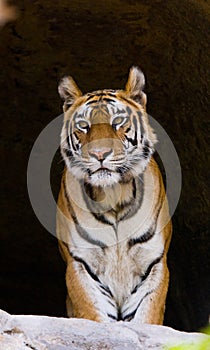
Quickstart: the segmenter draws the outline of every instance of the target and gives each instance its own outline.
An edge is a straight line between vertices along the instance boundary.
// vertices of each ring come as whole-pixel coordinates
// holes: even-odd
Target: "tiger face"
[[[104,187],[113,185],[120,182],[128,182],[133,176],[137,176],[143,172],[154,150],[154,145],[156,142],[156,137],[151,127],[149,126],[146,111],[146,96],[142,90],[144,85],[144,75],[137,67],[131,68],[125,90],[101,90],[83,95],[71,77],[64,77],[60,83],[59,88],[60,95],[64,101],[64,122],[61,137],[61,152],[68,169],[77,179],[82,180],[94,186]]]

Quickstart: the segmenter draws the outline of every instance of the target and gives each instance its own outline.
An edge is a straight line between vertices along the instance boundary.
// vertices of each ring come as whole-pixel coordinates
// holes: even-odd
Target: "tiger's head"
[[[143,74],[140,69],[136,67],[132,67],[124,90],[113,90],[107,89],[93,92],[83,95],[72,78],[68,76],[64,77],[61,81],[58,88],[60,96],[64,101],[64,121],[61,136],[61,152],[69,171],[79,180],[84,180],[94,186],[100,186],[102,187],[111,186],[119,182],[128,182],[133,176],[137,176],[143,172],[147,165],[154,150],[154,145],[157,141],[154,133],[148,122],[146,110],[146,96],[143,90],[145,79]]]

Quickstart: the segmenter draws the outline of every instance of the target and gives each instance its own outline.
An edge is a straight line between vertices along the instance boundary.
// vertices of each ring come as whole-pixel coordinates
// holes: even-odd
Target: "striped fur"
[[[171,236],[171,225],[163,182],[157,165],[152,157],[157,139],[148,122],[146,111],[146,96],[142,90],[144,85],[144,75],[138,68],[132,67],[125,90],[103,90],[83,95],[71,77],[66,77],[60,82],[59,89],[60,96],[64,99],[64,121],[61,136],[61,152],[66,165],[62,180],[57,213],[57,233],[61,253],[67,265],[66,280],[68,293],[67,302],[68,317],[85,318],[101,322],[114,321],[137,321],[141,323],[149,323],[162,324],[169,277],[166,258]]]

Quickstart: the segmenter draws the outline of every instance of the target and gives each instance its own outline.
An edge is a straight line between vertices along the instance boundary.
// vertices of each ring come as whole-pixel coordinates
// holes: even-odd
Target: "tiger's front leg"
[[[102,284],[97,276],[92,272],[87,264],[81,260],[77,260],[69,255],[67,261],[66,278],[66,282],[68,294],[67,299],[67,312],[69,317],[83,318],[88,319],[95,321],[102,322],[107,322],[111,321],[109,314],[115,314],[117,309],[114,300],[110,301],[111,299],[111,293],[108,287]]]
[[[123,321],[130,321],[140,323],[153,324],[157,324],[162,325],[163,323],[165,307],[165,302],[167,293],[169,278],[169,274],[166,262],[166,255],[153,267],[149,275],[145,281],[144,281],[132,291],[130,297],[127,299],[122,308],[122,317]]]
[[[69,263],[66,272],[66,283],[68,292],[67,307],[68,316],[79,318],[83,318],[101,322],[106,319],[106,315],[102,313],[99,309],[100,301],[99,302],[100,297],[99,293],[95,285],[95,282],[90,280],[90,278],[85,271],[82,271],[81,263]]]
[[[165,302],[168,286],[169,275],[165,256],[153,268],[147,279],[137,288],[133,290],[121,308],[117,307],[109,287],[102,284],[97,276],[81,261],[75,261],[72,257],[72,261],[67,264],[66,281],[69,299],[67,304],[68,316],[71,317],[84,318],[100,322],[107,322],[121,320],[128,322],[133,321],[138,323],[157,324],[162,324],[163,322],[165,307]]]

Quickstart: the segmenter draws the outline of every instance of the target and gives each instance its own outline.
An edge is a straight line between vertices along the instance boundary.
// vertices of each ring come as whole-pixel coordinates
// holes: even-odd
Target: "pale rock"
[[[5,312],[0,310],[0,350],[94,350],[140,350],[155,349],[162,350],[173,345],[190,344],[198,344],[208,336],[198,333],[190,333],[180,332],[165,326],[147,325],[138,325],[133,322],[99,323],[88,320],[78,319],[57,318],[42,316],[12,316]]]

